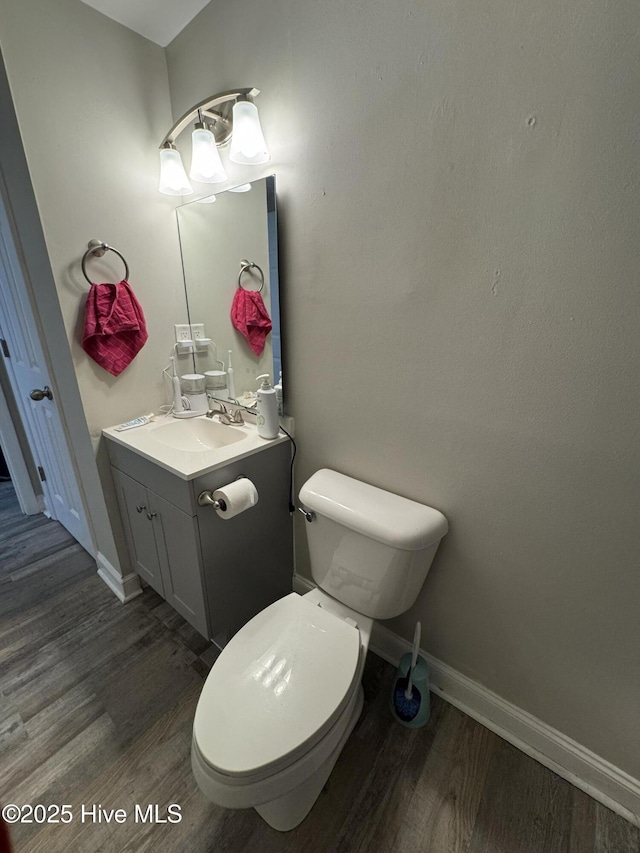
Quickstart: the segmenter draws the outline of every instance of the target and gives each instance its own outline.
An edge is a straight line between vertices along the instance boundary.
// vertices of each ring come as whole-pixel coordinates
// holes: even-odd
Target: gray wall
[[[186,310],[174,213],[175,201],[157,193],[158,165],[157,148],[172,121],[167,92],[167,73],[163,49],[119,25],[77,0],[19,0],[1,0],[0,39],[45,235],[91,433],[156,406],[162,386],[161,370],[168,362],[173,340],[173,323],[185,322]],[[144,308],[151,338],[134,362],[116,379],[94,363],[80,347],[80,328],[88,285],[80,270],[80,259],[93,236],[106,241],[123,251],[130,266],[130,281]],[[121,262],[110,253],[100,262],[90,260],[89,269],[97,281],[119,279],[124,272]]]
[[[157,193],[158,163],[157,147],[172,122],[164,50],[107,18],[78,0],[0,0],[0,42],[52,270],[88,427],[97,451],[102,428],[154,410],[166,399],[161,372],[172,352],[173,324],[187,321],[174,209],[176,202]],[[91,238],[103,239],[123,252],[130,266],[130,281],[145,311],[150,338],[134,362],[116,379],[86,356],[80,345],[84,306],[89,287],[81,272],[80,261]],[[104,508],[89,506],[100,551],[116,566],[127,558],[105,451],[98,450],[98,463],[116,537],[116,547]],[[89,261],[93,281],[119,280],[124,271],[120,261],[110,253],[101,262]],[[49,297],[50,276],[46,273],[33,282],[43,306]]]
[[[310,0],[215,0],[167,49],[174,116],[212,92],[250,84],[263,90],[257,102],[273,158],[263,172],[276,171],[281,231],[286,409],[295,415],[299,440],[298,482],[325,465],[441,509],[452,524],[415,609],[390,626],[409,639],[415,618],[422,619],[425,649],[639,778],[638,709],[640,705],[638,606],[640,592],[638,375],[640,174],[637,160],[640,6],[627,0],[612,5],[590,0],[467,3]],[[308,557],[300,545],[297,570],[308,575]]]

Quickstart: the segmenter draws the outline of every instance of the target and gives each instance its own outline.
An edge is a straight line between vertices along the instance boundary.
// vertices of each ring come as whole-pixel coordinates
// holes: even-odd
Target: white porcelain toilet
[[[440,541],[449,528],[446,518],[438,511],[327,469],[316,472],[300,490],[300,500],[312,521],[306,525],[313,577],[319,588],[303,596],[292,593],[261,611],[232,638],[216,661],[206,681],[196,709],[192,745],[192,767],[199,789],[214,803],[231,808],[254,807],[270,825],[281,832],[295,828],[310,811],[361,713],[363,701],[361,679],[374,619],[390,619],[412,606],[423,584]]]

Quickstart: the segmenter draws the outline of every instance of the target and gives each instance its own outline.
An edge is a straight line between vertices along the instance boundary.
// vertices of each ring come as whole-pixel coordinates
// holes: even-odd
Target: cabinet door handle
[[[138,505],[137,504],[136,509],[138,513],[142,513],[146,508],[146,506],[144,505]]]
[[[147,512],[147,517],[150,521],[151,520],[157,515],[157,512]]]

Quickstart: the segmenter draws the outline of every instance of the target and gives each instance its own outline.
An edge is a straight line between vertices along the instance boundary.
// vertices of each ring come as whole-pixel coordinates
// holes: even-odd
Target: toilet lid
[[[216,770],[231,776],[245,776],[258,773],[271,765],[290,763],[313,746],[337,719],[349,700],[356,677],[360,648],[359,629],[293,592],[263,610],[238,632],[220,654],[207,679],[198,703],[194,724],[194,738],[204,759]]]

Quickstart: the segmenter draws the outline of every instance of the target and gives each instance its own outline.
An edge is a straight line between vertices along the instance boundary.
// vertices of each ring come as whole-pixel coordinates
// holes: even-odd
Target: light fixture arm
[[[207,118],[218,121],[227,126],[227,133],[225,138],[217,142],[221,144],[228,139],[231,133],[231,122],[229,118],[231,108],[236,101],[252,98],[258,95],[260,90],[253,88],[241,88],[221,93],[207,98],[195,105],[176,122],[167,134],[160,145],[160,149],[171,147],[181,132],[195,120],[197,120],[200,112]],[[223,106],[227,105],[227,116],[224,111],[210,113],[214,108]]]

